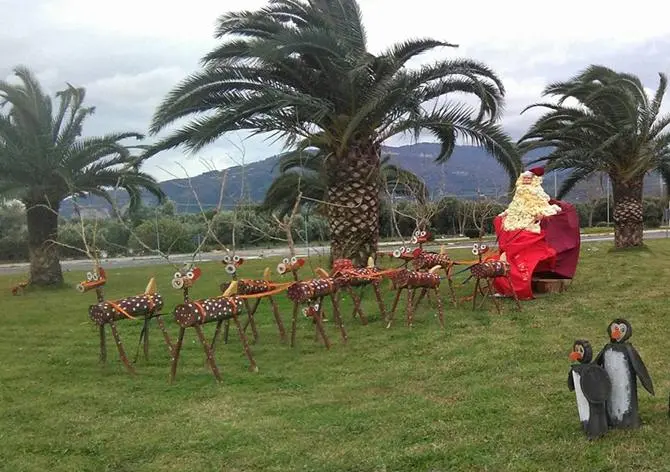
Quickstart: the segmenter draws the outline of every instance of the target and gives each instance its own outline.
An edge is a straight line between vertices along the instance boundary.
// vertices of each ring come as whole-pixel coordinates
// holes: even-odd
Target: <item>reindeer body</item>
[[[511,267],[507,261],[499,260],[483,260],[483,256],[489,251],[487,245],[475,243],[471,252],[479,258],[479,262],[474,264],[469,267],[471,274],[466,281],[473,277],[475,278],[475,285],[472,297],[473,301],[473,310],[477,308],[477,297],[481,294],[482,300],[479,306],[482,307],[487,297],[492,298],[498,314],[501,314],[502,308],[499,301],[496,296],[493,286],[494,278],[503,277],[509,279]],[[516,294],[513,294],[517,308],[520,312],[521,307]]]
[[[401,268],[391,275],[394,290],[396,290],[396,294],[387,327],[391,326],[394,315],[403,289],[407,291],[406,319],[407,326],[411,327],[413,325],[414,311],[421,301],[427,294],[430,298],[431,293],[435,295],[440,325],[444,329],[444,318],[442,302],[439,294],[440,278],[436,271],[441,267],[437,266],[426,272],[419,272]],[[416,290],[421,290],[418,298],[415,304],[414,299]]]

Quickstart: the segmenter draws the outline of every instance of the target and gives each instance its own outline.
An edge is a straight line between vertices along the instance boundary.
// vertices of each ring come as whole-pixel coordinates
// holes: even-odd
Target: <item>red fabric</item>
[[[551,200],[550,203],[560,205],[562,210],[559,214],[543,218],[540,225],[542,230],[539,234],[524,230],[514,231],[505,231],[502,227],[503,218],[498,216],[494,220],[494,225],[498,241],[500,254],[505,253],[511,268],[510,278],[511,286],[505,278],[499,278],[494,281],[494,286],[500,294],[509,296],[515,293],[519,299],[532,299],[532,276],[540,274],[545,277],[559,277],[572,278],[575,274],[579,256],[580,243],[579,220],[575,207],[566,202]]]
[[[575,275],[580,253],[580,245],[581,241],[580,232],[579,217],[575,207],[567,202],[552,200],[549,203],[558,205],[563,209],[559,214],[543,219],[540,226],[545,230],[547,243],[556,250],[557,254],[555,266],[553,268],[540,265],[536,268],[536,274],[540,273],[544,276],[551,277],[571,278]]]
[[[538,263],[543,262],[550,268],[555,263],[556,251],[546,242],[544,229],[539,233],[534,233],[526,230],[510,231],[502,230],[503,218],[497,215],[494,219],[494,227],[498,237],[499,253],[505,253],[511,268],[510,275],[511,287],[506,278],[498,278],[494,280],[494,286],[498,293],[509,296],[515,293],[520,300],[533,299],[532,286],[532,276]]]

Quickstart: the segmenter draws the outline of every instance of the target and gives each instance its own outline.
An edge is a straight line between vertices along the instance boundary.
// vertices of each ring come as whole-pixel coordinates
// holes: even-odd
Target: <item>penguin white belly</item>
[[[612,386],[611,394],[607,407],[610,416],[618,420],[622,420],[624,414],[630,410],[631,404],[631,394],[630,371],[628,361],[624,353],[613,350],[607,350],[604,354],[604,367],[610,378]]]
[[[576,397],[578,411],[579,417],[581,422],[585,422],[589,421],[590,415],[590,407],[588,401],[584,395],[582,390],[580,381],[581,381],[580,375],[574,371],[572,373]]]

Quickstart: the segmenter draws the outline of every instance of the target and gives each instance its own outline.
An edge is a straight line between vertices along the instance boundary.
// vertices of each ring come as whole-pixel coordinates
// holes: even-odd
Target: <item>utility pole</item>
[[[609,196],[610,190],[610,181],[609,176],[607,176],[606,185],[606,190],[607,210],[607,223],[608,227],[610,223],[610,200]]]

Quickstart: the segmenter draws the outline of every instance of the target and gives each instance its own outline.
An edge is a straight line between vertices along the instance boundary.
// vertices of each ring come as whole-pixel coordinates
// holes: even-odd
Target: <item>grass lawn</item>
[[[234,331],[229,345],[219,345],[216,356],[225,381],[218,385],[204,363],[204,356],[193,332],[188,333],[175,385],[168,385],[169,357],[157,328],[151,332],[151,360],[138,360],[136,378],[127,375],[111,342],[106,368],[98,364],[98,334],[87,318],[87,306],[94,301],[94,293],[78,294],[73,287],[57,291],[33,291],[14,298],[7,288],[21,277],[0,277],[0,412],[0,469],[10,471],[358,471],[539,471],[669,470],[670,420],[666,414],[670,384],[670,340],[667,320],[670,270],[670,241],[649,241],[649,251],[608,252],[611,243],[585,245],[578,274],[569,292],[525,302],[519,314],[507,302],[502,317],[492,310],[446,309],[447,330],[441,331],[431,306],[424,304],[411,331],[400,321],[387,330],[375,313],[372,292],[365,292],[365,308],[372,322],[366,327],[351,319],[349,299],[344,302],[349,345],[342,345],[331,321],[326,326],[334,347],[329,351],[314,342],[313,326],[301,316],[296,349],[280,343],[267,307],[259,312],[260,341],[252,348],[260,370],[252,374]],[[589,338],[597,351],[606,341],[607,322],[619,316],[628,318],[634,329],[632,340],[654,379],[657,396],[652,397],[640,388],[640,406],[644,427],[635,431],[613,431],[600,441],[588,442],[580,430],[574,393],[567,391],[568,357],[574,338]],[[107,296],[111,298],[138,293],[154,274],[169,309],[180,300],[180,293],[169,287],[173,267],[108,270]],[[218,283],[226,279],[221,265],[207,264],[193,294],[202,297],[216,294]],[[133,357],[140,329],[139,321],[123,321],[118,325],[128,352]],[[241,277],[258,277],[266,264],[274,267],[277,261],[254,261],[241,266]],[[69,272],[66,281],[73,285],[84,277],[82,272]],[[290,309],[282,294],[282,312],[288,328]],[[471,258],[466,251],[453,252],[459,258]],[[171,335],[178,331],[168,316]],[[462,296],[473,286],[459,288]]]

